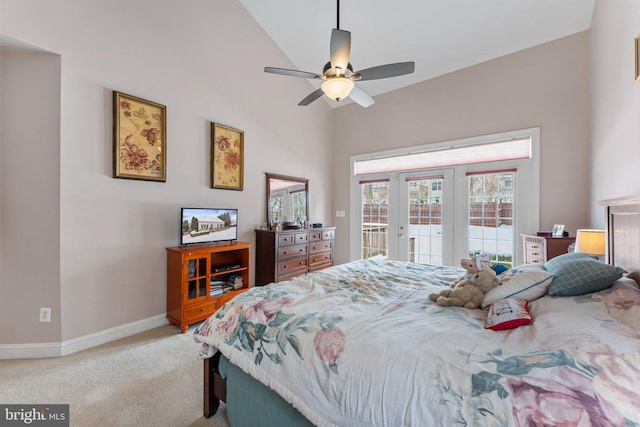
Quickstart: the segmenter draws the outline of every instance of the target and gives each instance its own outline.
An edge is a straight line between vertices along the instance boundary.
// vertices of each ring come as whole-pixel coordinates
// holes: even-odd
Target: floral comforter
[[[465,273],[461,269],[371,259],[344,264],[281,283],[250,289],[224,306],[194,332],[194,339],[203,344],[199,356],[206,358],[219,351],[240,368],[278,393],[317,426],[640,426],[640,288],[623,282],[601,292],[577,297],[544,297],[529,303],[534,324],[499,332],[484,329],[487,311],[458,308],[442,308],[428,300],[428,295]]]

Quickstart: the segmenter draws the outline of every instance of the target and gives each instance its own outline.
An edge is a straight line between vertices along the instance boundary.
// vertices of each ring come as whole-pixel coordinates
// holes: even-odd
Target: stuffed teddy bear
[[[454,288],[457,284],[459,282],[465,279],[470,279],[474,274],[479,272],[485,267],[488,262],[488,257],[479,255],[477,255],[471,258],[460,258],[460,265],[467,271],[461,278],[457,279],[451,284],[451,288]]]
[[[468,274],[474,274],[480,271],[484,266],[487,262],[483,262],[483,259],[477,255],[471,258],[460,258],[460,265],[466,270]]]
[[[496,276],[496,272],[491,268],[486,265],[483,269],[473,274],[471,278],[461,280],[457,282],[454,288],[441,290],[439,293],[433,293],[429,295],[429,300],[436,303],[441,306],[455,306],[473,309],[479,308],[483,300],[485,293],[500,284],[500,280]]]

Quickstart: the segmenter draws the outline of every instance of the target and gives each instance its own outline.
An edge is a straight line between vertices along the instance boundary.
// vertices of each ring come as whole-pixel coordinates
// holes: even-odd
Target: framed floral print
[[[211,188],[237,190],[243,190],[243,178],[244,132],[240,130],[214,123],[211,124],[212,131],[211,166]]]
[[[166,182],[166,106],[119,92],[113,91],[114,132],[113,145],[113,178],[119,178]]]

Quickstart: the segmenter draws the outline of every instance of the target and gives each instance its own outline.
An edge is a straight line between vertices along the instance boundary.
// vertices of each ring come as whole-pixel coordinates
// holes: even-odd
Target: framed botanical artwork
[[[237,190],[243,190],[244,136],[244,132],[240,130],[214,123],[211,126],[212,139],[211,152],[211,188]]]
[[[113,91],[113,125],[114,129],[113,146],[113,178],[119,178],[166,182],[166,106],[119,92]]]

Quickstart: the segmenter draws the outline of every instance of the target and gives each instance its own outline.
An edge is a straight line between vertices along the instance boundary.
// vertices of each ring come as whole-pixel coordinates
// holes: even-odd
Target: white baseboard
[[[32,344],[4,344],[0,345],[0,360],[19,359],[50,358],[61,356],[61,343],[34,343]]]
[[[91,334],[58,343],[9,344],[4,345],[0,345],[0,360],[13,359],[50,358],[64,356],[91,348],[162,326],[167,324],[166,314],[162,314],[134,322]]]

